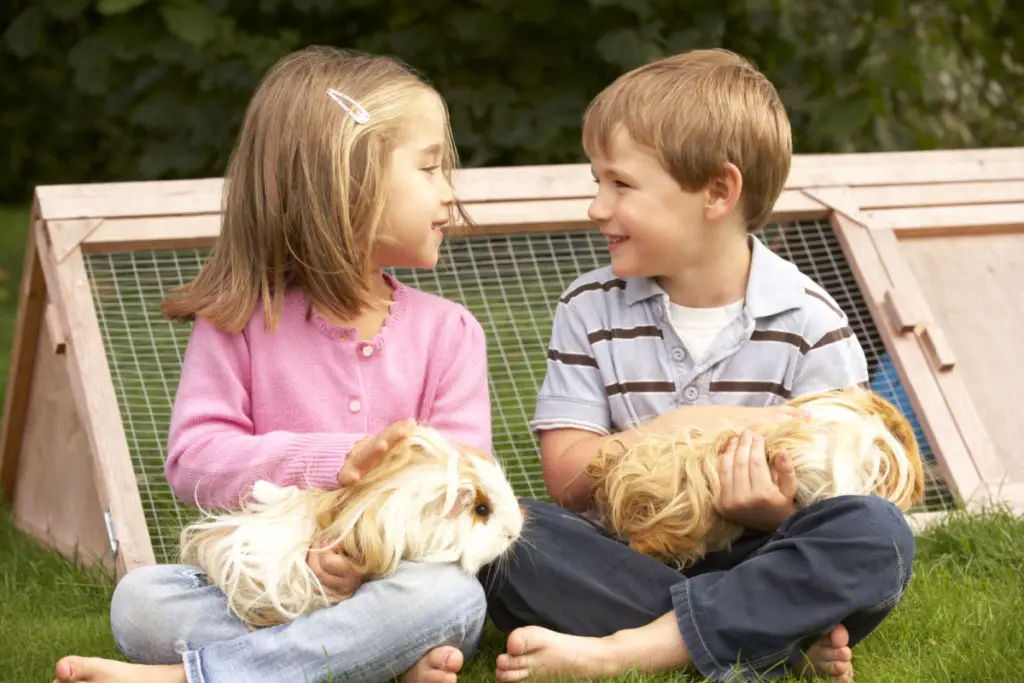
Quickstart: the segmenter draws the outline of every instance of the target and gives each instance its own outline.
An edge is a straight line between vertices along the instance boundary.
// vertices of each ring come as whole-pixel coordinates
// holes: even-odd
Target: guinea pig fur
[[[180,561],[200,567],[210,582],[225,593],[231,610],[251,628],[277,625],[347,598],[325,590],[307,564],[307,552],[342,551],[367,581],[392,575],[401,561],[456,563],[471,575],[509,550],[521,533],[524,521],[522,509],[498,461],[468,447],[453,447],[434,430],[422,426],[396,446],[355,484],[334,490],[307,490],[259,481],[252,487],[251,498],[237,511],[208,515],[182,529]],[[309,549],[315,537],[324,541],[324,548]]]
[[[603,451],[588,467],[596,513],[605,525],[625,539],[635,551],[687,567],[709,552],[728,548],[744,529],[720,516],[716,505],[721,489],[718,466],[720,457],[731,438],[739,435],[742,429],[724,428],[708,432],[691,428],[669,435],[649,438],[622,452]],[[807,421],[797,418],[782,422],[767,421],[748,425],[748,429],[763,436],[768,462],[785,450],[791,459],[798,485],[795,502],[798,508],[832,497],[844,495],[875,495],[887,499],[904,511],[924,498],[924,475],[918,447],[911,425],[895,407],[877,394],[859,387],[804,395],[789,401],[787,405],[800,406],[811,416]]]

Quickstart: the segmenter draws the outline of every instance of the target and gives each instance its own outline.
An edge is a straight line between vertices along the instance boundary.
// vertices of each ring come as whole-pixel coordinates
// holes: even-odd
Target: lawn
[[[1020,579],[1020,568],[1024,563],[1024,522],[993,511],[981,519],[958,519],[920,538],[914,579],[904,600],[885,624],[854,651],[858,681],[953,683],[1018,680],[1019,653],[1024,652],[1024,583]],[[0,517],[0,575],[3,579],[0,616],[0,681],[14,683],[50,682],[54,663],[63,654],[74,653],[118,657],[108,626],[108,607],[113,585],[108,577],[90,573],[41,548],[13,529],[6,511]],[[489,629],[481,652],[469,663],[464,681],[479,682],[493,680],[492,665],[503,644],[498,633]],[[654,680],[693,681],[687,677],[662,677]]]
[[[1018,678],[1017,654],[1024,651],[1024,583],[1019,580],[1024,558],[1024,521],[994,511],[980,518],[956,518],[920,538],[915,566],[915,578],[907,595],[892,617],[854,653],[859,681],[1010,681]],[[26,683],[51,681],[53,663],[65,653],[118,657],[109,630],[107,609],[113,586],[111,578],[85,570],[37,545],[14,529],[7,508],[0,509],[0,574],[3,584],[0,596],[0,682]],[[27,217],[23,209],[0,210],[0,387],[4,384],[17,304],[17,289]],[[492,664],[502,645],[500,635],[489,629],[480,654],[469,663],[464,681],[493,680]],[[524,358],[504,361],[508,368],[499,368],[499,373],[512,375]],[[695,680],[687,677],[667,677],[659,680]]]

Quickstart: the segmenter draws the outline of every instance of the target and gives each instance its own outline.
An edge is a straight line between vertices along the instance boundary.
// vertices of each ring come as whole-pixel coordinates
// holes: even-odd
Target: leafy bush
[[[464,164],[472,166],[579,161],[579,119],[588,101],[619,73],[662,55],[697,47],[724,46],[748,56],[776,83],[792,117],[798,153],[1020,144],[1024,92],[1020,48],[1024,10],[1001,0],[833,0],[825,4],[787,0],[482,0],[458,3],[429,0],[8,0],[0,15],[6,26],[0,47],[0,124],[7,135],[7,162],[0,170],[0,199],[22,198],[37,183],[220,175],[246,102],[261,73],[285,52],[316,42],[396,55],[418,68],[447,97]]]

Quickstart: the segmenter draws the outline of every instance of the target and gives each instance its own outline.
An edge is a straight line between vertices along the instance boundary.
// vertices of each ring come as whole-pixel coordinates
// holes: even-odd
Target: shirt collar
[[[768,317],[801,306],[805,288],[802,276],[796,266],[782,258],[764,245],[756,235],[750,234],[747,239],[751,250],[751,263],[745,296],[745,306],[753,318]],[[632,305],[656,296],[668,296],[654,278],[640,277],[627,277],[625,295],[627,303]]]

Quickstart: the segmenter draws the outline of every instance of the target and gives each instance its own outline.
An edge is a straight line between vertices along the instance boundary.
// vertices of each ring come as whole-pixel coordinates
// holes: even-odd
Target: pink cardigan
[[[307,488],[336,488],[336,474],[355,443],[397,421],[413,418],[442,432],[448,439],[491,453],[491,414],[487,378],[486,340],[479,322],[461,305],[390,280],[395,288],[390,316],[380,334],[368,342],[357,341],[353,330],[333,326],[319,315],[306,320],[306,299],[300,291],[289,292],[275,333],[266,333],[259,308],[241,334],[221,333],[204,319],[196,319],[186,351],[170,424],[166,475],[175,494],[189,504],[218,509],[237,507],[257,478]]]

